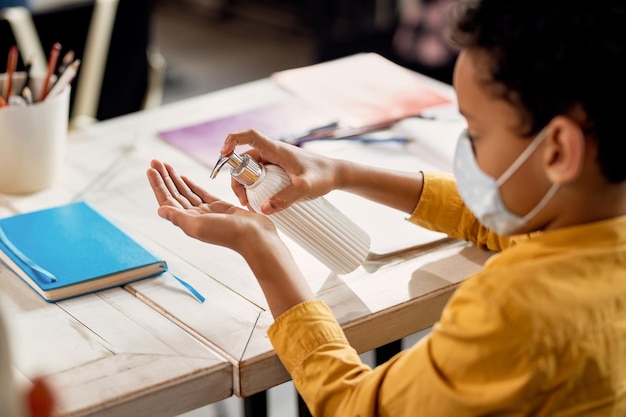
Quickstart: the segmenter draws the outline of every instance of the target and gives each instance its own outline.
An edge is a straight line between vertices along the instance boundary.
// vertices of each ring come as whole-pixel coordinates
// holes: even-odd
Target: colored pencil
[[[48,94],[49,97],[53,97],[61,92],[66,86],[70,84],[76,75],[81,60],[77,59],[69,65],[67,69],[63,72],[57,81],[54,85],[50,90]]]
[[[15,72],[17,66],[18,52],[17,46],[13,45],[15,46],[10,47],[7,64],[6,76],[4,88],[4,97],[7,102],[12,92],[13,73]]]
[[[57,42],[52,46],[48,61],[47,73],[43,83],[40,96],[39,101],[43,101],[48,94],[50,80],[56,69],[58,58],[60,53],[61,47],[60,43]]]

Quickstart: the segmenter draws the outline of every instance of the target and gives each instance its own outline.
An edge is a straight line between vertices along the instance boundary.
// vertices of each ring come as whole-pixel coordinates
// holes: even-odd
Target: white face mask
[[[547,130],[543,129],[533,140],[530,144],[511,165],[498,179],[494,179],[483,172],[478,165],[467,130],[462,131],[457,144],[454,161],[454,171],[460,195],[466,205],[483,225],[501,235],[507,235],[511,234],[525,225],[548,203],[558,189],[558,183],[552,186],[537,205],[524,216],[520,216],[508,210],[501,197],[499,187],[514,174],[521,164],[525,162],[546,137]]]

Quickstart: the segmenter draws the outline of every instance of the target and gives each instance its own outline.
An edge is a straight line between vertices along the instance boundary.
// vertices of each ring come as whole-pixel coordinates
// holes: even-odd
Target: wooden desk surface
[[[48,375],[62,396],[61,416],[133,415],[170,416],[231,396],[248,396],[281,383],[289,378],[272,349],[265,332],[272,320],[260,288],[245,262],[234,252],[192,240],[156,214],[157,205],[144,174],[152,158],[162,159],[224,199],[235,202],[227,173],[209,181],[210,169],[157,138],[157,131],[199,122],[280,99],[286,94],[267,79],[100,123],[70,134],[65,172],[61,182],[51,189],[29,196],[0,196],[0,217],[81,199],[88,201],[151,250],[167,259],[171,272],[188,281],[208,299],[201,305],[168,274],[111,290],[49,305],[4,267],[0,265],[0,297],[7,298],[8,323],[14,334],[12,341],[15,368],[25,381],[39,374]],[[349,275],[337,276],[293,243],[290,247],[315,293],[330,305],[357,351],[364,352],[431,326],[454,289],[468,274],[477,270],[489,255],[465,244],[447,241],[419,255],[409,254],[382,262],[370,262]]]

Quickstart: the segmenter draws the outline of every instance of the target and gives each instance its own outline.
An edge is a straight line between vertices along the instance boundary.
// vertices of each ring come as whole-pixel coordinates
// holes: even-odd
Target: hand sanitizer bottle
[[[277,228],[337,274],[345,274],[351,272],[363,263],[369,253],[370,239],[368,234],[322,196],[314,199],[300,200],[286,209],[269,216]],[[270,164],[266,165],[259,164],[248,155],[240,155],[234,152],[227,157],[221,155],[211,174],[211,178],[215,178],[220,169],[226,164],[231,166],[231,176],[245,187],[250,206],[254,211],[261,213],[260,204],[291,183],[286,172],[279,166]]]

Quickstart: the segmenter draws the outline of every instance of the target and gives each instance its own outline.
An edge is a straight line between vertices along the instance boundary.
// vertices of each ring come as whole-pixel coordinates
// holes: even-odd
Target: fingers
[[[241,205],[246,206],[248,206],[247,192],[244,186],[234,179],[231,179],[231,187],[239,201]]]
[[[298,200],[308,197],[316,197],[329,192],[332,188],[332,178],[325,178],[327,175],[326,168],[333,168],[332,163],[321,157],[289,144],[271,139],[257,131],[251,129],[229,134],[221,150],[222,155],[230,155],[238,145],[249,145],[252,149],[246,152],[256,160],[266,164],[272,164],[277,165],[284,169],[291,181],[291,185],[280,191],[263,203],[261,209],[264,214],[269,214],[285,209]],[[245,188],[233,182],[233,189],[241,204],[248,205]]]
[[[220,200],[216,200],[211,203],[207,203],[188,209],[170,206],[159,206],[158,215],[179,228],[188,236],[207,243],[215,244],[237,250],[237,245],[242,244],[250,234],[249,230],[256,227],[257,222],[264,221],[270,225],[259,223],[260,227],[270,230],[273,224],[264,216],[260,216]]]
[[[177,200],[171,196],[171,194],[169,190],[165,184],[161,175],[159,171],[154,168],[149,168],[146,173],[150,184],[154,194],[160,206],[166,206],[181,207]]]
[[[241,131],[230,133],[227,137],[221,150],[220,151],[221,155],[227,156],[234,151],[237,146],[242,145],[248,145],[258,152],[262,156],[262,160],[266,160],[276,164],[278,156],[277,149],[283,143],[272,139],[253,129],[249,129]]]
[[[195,212],[195,208],[189,209],[182,209],[178,207],[168,206],[160,206],[157,212],[160,217],[171,222],[174,225],[180,228],[184,233],[193,238],[211,243],[202,233],[203,229],[208,229],[204,227],[209,219],[206,221],[202,221],[199,217],[198,219],[199,212]]]
[[[280,165],[289,164],[286,158],[288,158],[289,152],[284,152],[283,146],[292,146],[272,139],[253,129],[249,129],[229,134],[221,150],[221,155],[228,155],[234,151],[237,146],[242,145],[248,145],[252,148],[244,153],[251,155],[253,159],[263,162]],[[232,188],[240,203],[245,206],[249,206],[245,188],[234,179],[232,182]],[[289,206],[280,204],[274,207],[270,207],[268,202],[268,212],[267,214]]]
[[[175,206],[179,206],[183,208],[195,207],[203,202],[202,198],[191,190],[185,181],[176,172],[173,167],[168,164],[153,159],[151,162],[152,169],[157,172],[160,179],[156,177],[154,172],[149,171],[148,176],[158,201],[161,204],[173,205],[171,203],[176,202]]]
[[[208,192],[196,183],[192,181],[192,180],[185,176],[181,176],[181,178],[189,192],[200,200],[197,204],[193,204],[196,206],[202,203],[210,203],[220,200]]]
[[[303,192],[291,184],[281,190],[261,204],[261,210],[263,213],[268,215],[278,211],[284,210],[303,197]]]
[[[202,203],[202,199],[198,195],[191,191],[185,182],[176,172],[172,166],[166,163],[161,164],[164,166],[167,173],[164,177],[164,181],[168,188],[171,194],[181,205],[184,208],[194,207]]]
[[[253,148],[244,153],[249,154],[254,160],[261,161],[272,161],[272,157],[276,155],[276,151],[274,149],[275,141],[253,129],[250,129],[231,133],[227,137],[220,153],[225,156],[230,155],[238,145],[248,145]],[[241,205],[248,206],[248,201],[245,188],[239,183],[234,178],[231,182],[232,188]]]

